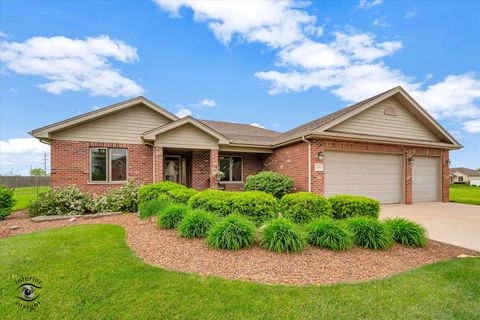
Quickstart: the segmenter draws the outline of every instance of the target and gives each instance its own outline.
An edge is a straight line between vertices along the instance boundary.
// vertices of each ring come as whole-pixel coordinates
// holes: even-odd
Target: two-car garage
[[[404,203],[405,185],[404,154],[396,154],[361,152],[325,151],[325,170],[324,174],[325,188],[325,197],[337,194],[347,194],[360,195],[376,199],[385,204]],[[419,202],[440,201],[440,165],[439,157],[421,156],[415,156],[412,163],[413,202]]]

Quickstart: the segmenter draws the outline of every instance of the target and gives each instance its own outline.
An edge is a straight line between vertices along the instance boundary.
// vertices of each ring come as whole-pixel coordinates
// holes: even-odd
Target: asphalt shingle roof
[[[455,167],[448,170],[450,170],[450,174],[454,174],[455,172],[459,172],[465,175],[470,176],[480,176],[480,171],[475,170],[466,168],[464,167]]]

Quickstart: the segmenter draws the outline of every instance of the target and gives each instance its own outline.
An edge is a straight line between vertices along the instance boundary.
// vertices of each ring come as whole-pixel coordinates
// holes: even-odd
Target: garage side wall
[[[449,154],[448,150],[419,147],[356,142],[316,139],[311,141],[311,167],[308,168],[308,145],[304,142],[278,148],[275,152],[264,159],[264,170],[269,170],[278,172],[293,177],[295,184],[295,191],[308,191],[308,169],[311,172],[312,186],[312,192],[323,195],[325,191],[324,171],[318,171],[321,164],[325,165],[324,157],[318,156],[329,150],[358,152],[390,153],[403,155],[404,160],[404,200],[407,205],[413,203],[413,193],[412,166],[408,159],[413,156],[435,156],[439,157],[441,171],[441,179],[442,183],[440,195],[443,202],[449,202],[449,169],[448,164]]]

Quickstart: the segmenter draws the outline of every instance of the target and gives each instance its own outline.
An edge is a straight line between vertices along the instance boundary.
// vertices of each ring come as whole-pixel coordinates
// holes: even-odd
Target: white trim
[[[229,164],[230,176],[230,180],[218,181],[218,183],[223,184],[242,183],[244,183],[244,160],[243,156],[231,155],[219,155],[219,170],[221,167],[220,163],[223,157],[224,158],[230,158]],[[233,163],[232,158],[240,158],[241,160],[241,180],[239,181],[231,180],[232,179],[232,175]]]
[[[128,160],[129,158],[128,153],[128,148],[106,147],[91,146],[89,149],[89,165],[88,169],[89,173],[89,178],[86,184],[125,184],[128,180]],[[126,150],[126,179],[121,181],[112,181],[111,172],[111,150],[113,149]],[[106,180],[102,181],[92,181],[92,149],[102,149],[106,150]]]

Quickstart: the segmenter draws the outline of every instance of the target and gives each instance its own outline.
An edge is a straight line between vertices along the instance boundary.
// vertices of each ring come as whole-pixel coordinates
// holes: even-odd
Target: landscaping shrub
[[[128,181],[118,189],[113,189],[108,193],[97,197],[92,200],[92,204],[91,211],[95,213],[100,212],[137,212],[138,208],[137,194],[140,187],[132,181]]]
[[[146,201],[156,199],[159,195],[164,194],[172,190],[177,189],[186,189],[186,187],[182,185],[173,182],[167,181],[164,181],[156,183],[143,185],[138,192],[138,200],[140,203]]]
[[[235,192],[231,199],[231,213],[238,214],[243,216],[254,222],[257,226],[278,216],[278,202],[273,196],[267,193],[259,191],[245,191],[243,192]]]
[[[315,218],[326,217],[332,217],[332,207],[329,201],[322,196],[307,192],[299,192],[292,194],[288,194],[283,197],[280,202],[281,211],[284,217],[296,223],[307,223]]]
[[[190,198],[188,202],[189,206],[195,209],[199,209],[213,213],[218,216],[223,217],[228,215],[232,212],[231,205],[231,200],[235,192],[222,191],[218,190],[206,190],[197,193]]]
[[[15,204],[16,201],[13,197],[14,190],[6,187],[2,185],[0,185],[0,220],[4,219],[6,217],[10,214],[12,209]]]
[[[156,222],[159,227],[169,229],[176,228],[179,222],[183,219],[184,215],[188,212],[189,208],[187,206],[180,204],[171,204],[159,212],[156,217]]]
[[[270,221],[266,226],[262,228],[260,236],[261,237],[260,244],[263,247],[269,250],[277,252],[300,252],[304,250],[307,245],[306,236],[303,230],[299,226],[284,218],[278,218]]]
[[[190,238],[197,237],[206,237],[209,231],[217,221],[218,217],[211,213],[200,210],[194,210],[185,214],[185,215],[181,222],[178,224],[177,229],[180,235],[184,237]]]
[[[247,177],[245,185],[245,191],[262,191],[268,193],[272,195],[277,199],[281,199],[284,195],[292,192],[294,183],[292,178],[275,172],[268,171],[264,171],[255,175],[251,175]]]
[[[349,218],[356,217],[369,217],[378,219],[380,210],[380,202],[376,200],[370,198],[358,196],[348,195],[338,195],[327,198],[332,206],[333,214],[334,218],[339,219]]]
[[[311,222],[306,226],[307,240],[309,244],[331,249],[336,251],[350,249],[353,245],[353,236],[351,232],[344,222],[327,218],[320,218]]]
[[[393,240],[403,245],[415,247],[424,247],[427,243],[427,239],[426,232],[425,228],[418,224],[414,222],[407,219],[401,218],[389,218],[384,221],[386,225],[391,231],[393,236]]]
[[[70,186],[62,188],[54,188],[45,193],[41,193],[36,200],[32,202],[28,212],[29,216],[50,215],[72,215],[83,214],[91,210],[91,202],[92,202],[88,193],[82,192],[77,186]]]
[[[222,220],[219,224],[215,225],[210,231],[207,239],[210,246],[214,248],[236,250],[243,248],[247,248],[252,246],[255,240],[256,232],[255,225],[250,221],[245,218],[238,215],[230,215]]]
[[[356,245],[371,249],[386,249],[390,247],[393,243],[393,238],[391,230],[383,223],[373,218],[361,217],[347,219],[347,223],[349,228],[353,234],[354,242]]]
[[[145,201],[140,204],[139,211],[139,216],[142,220],[157,215],[163,211],[165,209],[172,204],[169,197],[165,195],[161,195],[156,199],[148,201]]]
[[[188,188],[178,188],[168,191],[168,193],[174,202],[178,203],[187,204],[189,199],[198,192],[196,190]]]

